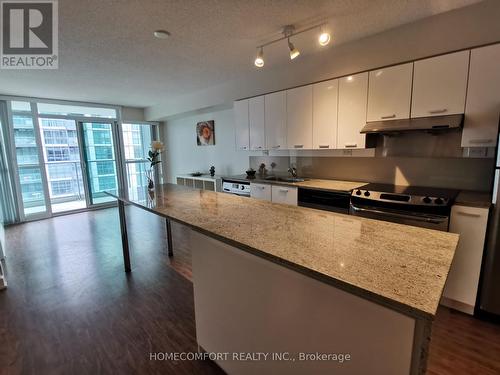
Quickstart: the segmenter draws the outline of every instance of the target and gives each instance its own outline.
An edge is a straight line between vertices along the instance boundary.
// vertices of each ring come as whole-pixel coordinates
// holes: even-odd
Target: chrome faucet
[[[291,174],[293,178],[297,178],[297,170],[296,168],[291,166],[291,167],[288,168],[288,173],[290,173]]]

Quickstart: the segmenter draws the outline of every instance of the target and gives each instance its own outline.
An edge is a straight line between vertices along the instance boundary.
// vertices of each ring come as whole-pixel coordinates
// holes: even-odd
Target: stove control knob
[[[243,185],[241,185],[240,189],[243,190],[245,189],[245,186]]]
[[[424,197],[423,200],[424,203],[428,204],[432,202],[431,198],[429,197]]]
[[[362,194],[361,190],[358,189],[355,194],[359,196],[360,195]]]
[[[440,205],[444,203],[443,199],[439,198],[436,198],[434,201],[434,203]]]
[[[369,197],[370,196],[370,192],[369,191],[365,191],[364,194],[365,197]]]

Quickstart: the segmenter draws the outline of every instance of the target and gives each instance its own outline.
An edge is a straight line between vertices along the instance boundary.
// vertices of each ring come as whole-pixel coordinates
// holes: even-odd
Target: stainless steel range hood
[[[361,133],[372,134],[383,134],[400,132],[421,131],[432,131],[430,132],[443,131],[461,128],[463,125],[464,114],[456,114],[458,115],[453,115],[429,117],[382,121],[372,122],[368,122],[361,131]]]

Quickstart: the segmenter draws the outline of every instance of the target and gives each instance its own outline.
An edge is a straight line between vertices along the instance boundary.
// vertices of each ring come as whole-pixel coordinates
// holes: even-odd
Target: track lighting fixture
[[[256,66],[260,68],[264,66],[263,49],[263,47],[260,47],[260,49],[258,53],[254,63],[255,65]]]
[[[285,40],[287,41],[288,49],[289,49],[290,59],[293,60],[300,55],[300,51],[294,45],[290,40],[291,37],[308,31],[320,28],[320,33],[318,36],[318,41],[321,46],[325,46],[329,44],[331,40],[330,32],[323,30],[324,23],[320,25],[316,25],[296,32],[294,25],[286,25],[282,31],[283,37],[273,40],[258,46],[257,47],[259,51],[258,52],[254,62],[255,66],[260,68],[264,66],[263,48],[269,45]]]

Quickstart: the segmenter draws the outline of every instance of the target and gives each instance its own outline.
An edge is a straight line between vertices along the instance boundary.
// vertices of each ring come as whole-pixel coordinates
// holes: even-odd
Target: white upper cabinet
[[[367,72],[339,79],[338,121],[337,148],[341,149],[346,148],[365,148],[365,135],[360,132],[366,123],[367,107],[368,79],[368,74]]]
[[[462,135],[462,147],[495,147],[500,113],[500,44],[494,45],[471,50],[469,78],[465,116],[464,127]]]
[[[414,62],[414,70],[413,89],[411,117],[420,117],[437,116],[464,113],[467,84],[469,57],[470,51],[463,51],[418,61]]]
[[[249,121],[250,143],[250,150],[263,150],[265,147],[265,133],[264,96],[258,96],[260,97],[249,98]]]
[[[312,85],[307,86],[299,87],[286,91],[287,109],[287,144],[289,149],[312,149]]]
[[[376,121],[402,119],[406,119],[410,117],[410,111],[413,69],[413,63],[404,64],[369,72],[369,86],[368,101],[367,122]]]
[[[249,100],[240,100],[234,102],[234,106],[233,110],[234,114],[235,127],[236,149],[239,150],[248,150],[250,145],[249,142]]]
[[[335,149],[337,146],[337,126],[338,104],[338,79],[318,83],[313,85],[313,149]]]
[[[270,150],[282,149],[286,149],[287,146],[286,141],[286,91],[281,91],[265,95],[265,130],[266,148]]]

